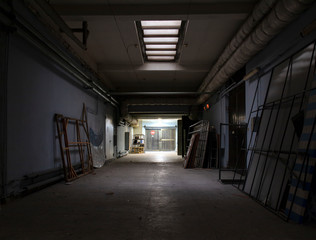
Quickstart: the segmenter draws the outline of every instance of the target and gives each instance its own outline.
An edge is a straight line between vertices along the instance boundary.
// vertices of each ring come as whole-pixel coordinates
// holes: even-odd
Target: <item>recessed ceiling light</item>
[[[176,51],[146,51],[146,53],[148,56],[151,55],[158,55],[156,56],[160,55],[158,56],[165,55],[174,55],[172,56],[176,55]]]
[[[147,44],[145,45],[146,49],[176,49],[176,44]]]
[[[141,47],[145,62],[146,61],[174,61],[178,59],[180,52],[179,48],[182,44],[184,37],[184,29],[187,22],[180,20],[151,20],[149,21],[137,21],[136,24],[140,41],[142,47]]]
[[[179,32],[179,29],[144,29],[144,36],[177,36]]]
[[[173,56],[148,56],[148,60],[157,61],[170,61],[174,60],[175,57]]]
[[[181,26],[182,21],[180,20],[170,20],[172,21],[166,20],[159,20],[155,21],[141,21],[141,25],[143,29],[154,28],[180,28]]]
[[[155,44],[164,43],[177,43],[178,41],[178,37],[144,37],[144,42],[147,43],[157,43]]]

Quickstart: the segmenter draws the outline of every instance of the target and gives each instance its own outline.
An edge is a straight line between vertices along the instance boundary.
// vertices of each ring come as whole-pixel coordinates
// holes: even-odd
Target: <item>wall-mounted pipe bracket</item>
[[[82,33],[82,43],[86,48],[87,46],[87,41],[89,34],[88,26],[87,21],[83,21],[82,24],[82,28],[73,28],[70,30],[74,33]]]

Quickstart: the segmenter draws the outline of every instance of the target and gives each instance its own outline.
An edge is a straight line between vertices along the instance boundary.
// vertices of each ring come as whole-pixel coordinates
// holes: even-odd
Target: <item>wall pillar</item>
[[[8,60],[9,38],[9,33],[2,30],[0,30],[0,47],[1,45],[0,52],[0,113],[1,111],[0,118],[0,200],[3,200],[6,196],[7,168],[7,92],[8,70]]]

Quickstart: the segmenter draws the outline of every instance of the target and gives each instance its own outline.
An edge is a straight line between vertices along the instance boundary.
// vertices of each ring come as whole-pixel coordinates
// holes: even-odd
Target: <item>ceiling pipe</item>
[[[237,71],[247,63],[250,59],[267,45],[270,40],[274,37],[286,26],[291,22],[311,4],[315,0],[283,0],[278,2],[270,12],[250,34],[230,57],[226,62],[216,73],[213,77],[207,77],[208,82],[204,90],[210,92],[219,88]],[[206,101],[209,97],[204,95],[197,98],[197,103],[200,104]]]
[[[250,59],[267,45],[269,41],[279,33],[285,27],[296,18],[297,18],[300,13],[307,9],[314,0],[282,0],[277,2],[273,9],[269,13],[259,24],[238,47],[235,52],[228,57],[227,53],[220,57],[220,59],[229,59],[221,66],[216,64],[214,68],[220,67],[220,69],[211,70],[211,71],[206,78],[206,83],[202,87],[205,85],[204,91],[211,92],[219,88],[237,71],[247,63]],[[197,98],[197,103],[200,104],[206,101],[209,96],[204,95]],[[234,39],[238,38],[236,35]],[[240,31],[236,34],[239,35]]]
[[[200,86],[198,92],[203,92],[204,90],[212,79],[235,52],[240,46],[243,42],[258,24],[270,11],[275,4],[277,0],[262,0],[255,6],[252,12],[232,39],[226,47],[221,55],[215,64],[207,75],[203,82]]]
[[[87,50],[87,47],[76,37],[72,31],[64,21],[55,10],[47,1],[39,0],[26,0],[27,3],[31,5],[35,4],[39,5],[42,10],[55,21],[56,25],[57,23],[61,31],[64,32],[68,37],[78,45],[81,49],[86,50]]]
[[[98,95],[107,102],[108,102],[115,107],[118,107],[118,102],[102,87],[96,82],[97,80],[93,75],[87,74],[85,70],[80,66],[62,49],[55,44],[51,39],[46,37],[41,33],[25,18],[24,14],[19,12],[19,9],[21,9],[20,2],[14,1],[11,7],[15,15],[10,19],[17,28],[17,33],[18,33],[44,53],[45,55],[49,57],[57,63],[63,68],[74,76],[78,80],[88,89],[90,89]]]
[[[255,76],[257,76],[259,71],[260,71],[260,68],[256,68],[250,72],[246,75],[245,75],[243,79],[237,83],[234,82],[233,84],[224,90],[220,93],[220,98],[221,98],[226,95],[239,86],[246,81],[250,79]]]

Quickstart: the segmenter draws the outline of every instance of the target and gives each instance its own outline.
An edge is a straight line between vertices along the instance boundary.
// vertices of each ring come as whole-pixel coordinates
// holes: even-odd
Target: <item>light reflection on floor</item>
[[[168,162],[179,162],[183,161],[182,157],[181,155],[177,155],[177,152],[173,151],[166,151],[168,152],[160,151],[146,151],[145,153],[139,154],[129,154],[126,156],[118,159],[115,161],[124,162],[151,162],[155,163]]]

